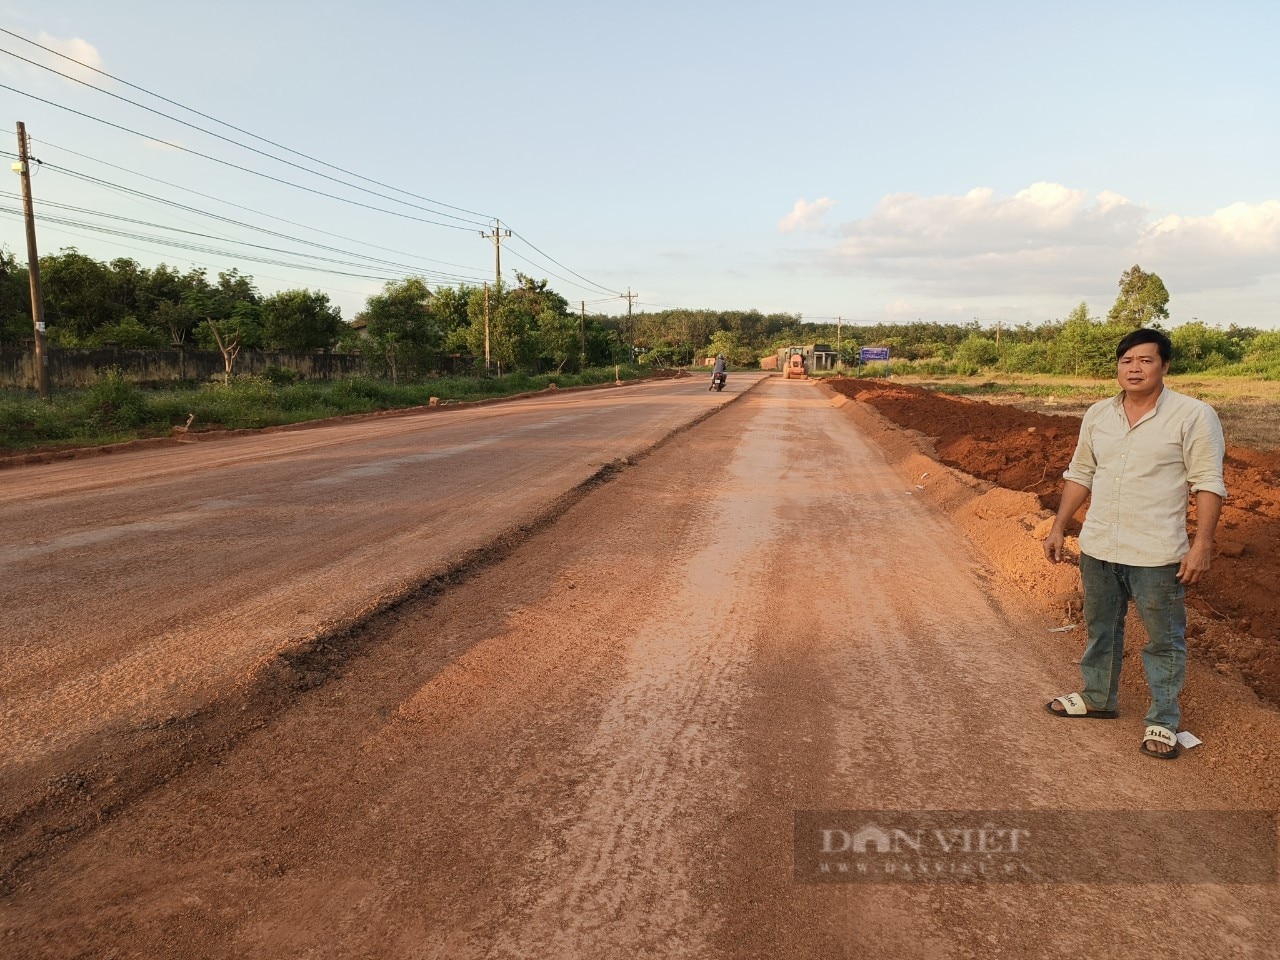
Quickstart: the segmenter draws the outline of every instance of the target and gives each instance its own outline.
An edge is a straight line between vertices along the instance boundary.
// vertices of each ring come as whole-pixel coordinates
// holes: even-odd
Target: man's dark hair
[[[1171,361],[1173,349],[1171,339],[1161,331],[1149,328],[1141,328],[1132,332],[1121,339],[1116,349],[1116,359],[1119,360],[1127,352],[1135,346],[1147,343],[1156,343],[1162,363],[1167,363]]]

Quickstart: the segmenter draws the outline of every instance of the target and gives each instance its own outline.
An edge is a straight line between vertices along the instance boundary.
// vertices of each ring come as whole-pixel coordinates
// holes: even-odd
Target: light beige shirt
[[[1123,409],[1123,394],[1094,404],[1084,415],[1077,447],[1064,477],[1091,490],[1091,499],[1079,539],[1080,551],[1100,560],[1144,567],[1177,564],[1190,549],[1186,530],[1188,491],[1206,490],[1226,498],[1223,480],[1224,437],[1217,413],[1206,403],[1165,387],[1153,409],[1131,428]]]

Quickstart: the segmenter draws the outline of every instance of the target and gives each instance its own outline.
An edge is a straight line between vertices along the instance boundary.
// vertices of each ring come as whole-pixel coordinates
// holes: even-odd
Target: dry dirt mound
[[[1229,494],[1218,533],[1218,554],[1208,581],[1196,587],[1188,602],[1197,610],[1230,629],[1200,639],[1214,644],[1211,654],[1227,663],[1272,703],[1280,703],[1280,559],[1275,547],[1280,539],[1280,451],[1263,452],[1229,445],[1223,471]],[[1079,417],[1043,414],[1007,405],[946,396],[908,385],[865,379],[832,379],[827,386],[842,395],[872,405],[885,419],[929,438],[938,460],[964,473],[1012,491],[1034,493],[1046,510],[1056,510],[1064,471],[1074,449],[1080,426]]]

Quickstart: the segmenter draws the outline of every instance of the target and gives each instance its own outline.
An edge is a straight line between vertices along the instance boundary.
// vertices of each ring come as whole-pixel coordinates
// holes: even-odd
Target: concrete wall
[[[159,383],[186,379],[205,381],[221,377],[225,368],[221,353],[216,351],[166,349],[80,348],[49,347],[46,352],[51,386],[55,388],[87,386],[97,382],[108,368],[119,367],[131,381]],[[296,370],[302,379],[333,379],[365,373],[365,365],[362,356],[351,354],[304,354],[276,353],[245,350],[237,357],[234,373],[260,373],[269,367]],[[38,386],[33,347],[0,348],[0,387],[34,389]]]

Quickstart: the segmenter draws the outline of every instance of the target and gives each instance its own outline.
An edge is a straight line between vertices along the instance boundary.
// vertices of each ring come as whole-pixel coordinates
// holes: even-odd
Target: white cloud
[[[822,220],[826,212],[836,205],[836,201],[824,196],[811,204],[802,198],[797,200],[791,212],[779,221],[778,230],[783,233],[790,233],[798,231],[817,232],[824,229]]]
[[[954,298],[1031,293],[1073,297],[1113,290],[1121,271],[1136,263],[1161,275],[1171,292],[1245,287],[1280,271],[1280,201],[1233,204],[1204,217],[1154,216],[1152,211],[1108,190],[1093,195],[1055,183],[1039,182],[1010,196],[999,197],[991,188],[976,188],[962,195],[924,197],[912,194],[886,195],[867,217],[840,226],[841,241],[826,254],[826,266],[838,273],[868,274],[891,280],[904,295]]]
[[[35,46],[17,42],[12,43],[15,51],[28,61],[6,58],[0,59],[0,73],[22,77],[27,82],[43,84],[70,84],[74,82],[56,74],[60,73],[76,80],[101,86],[110,84],[111,80],[88,68],[102,69],[102,58],[94,46],[79,37],[63,39],[41,32],[34,39]],[[51,50],[74,59],[75,63],[49,52]],[[40,46],[49,48],[43,51]]]
[[[35,38],[38,43],[86,65],[83,67],[62,58],[49,55],[32,47],[31,59],[40,61],[63,73],[84,81],[102,85],[106,78],[93,71],[102,69],[103,63],[101,56],[95,47],[84,39],[77,37],[64,39],[42,32]]]

